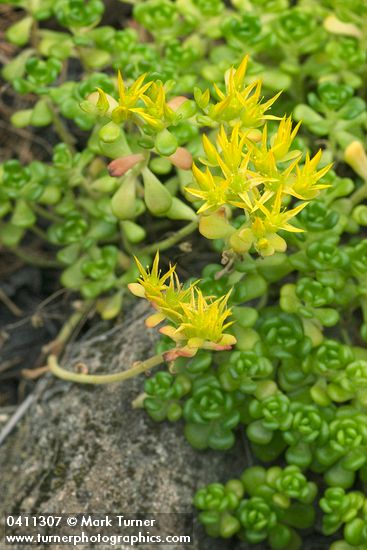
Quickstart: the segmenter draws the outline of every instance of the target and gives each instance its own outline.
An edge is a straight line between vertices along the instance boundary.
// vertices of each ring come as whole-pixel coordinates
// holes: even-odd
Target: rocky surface
[[[192,449],[182,435],[182,424],[154,423],[143,410],[133,410],[130,403],[143,389],[144,375],[124,383],[101,386],[78,385],[51,379],[49,387],[0,450],[0,516],[14,512],[40,513],[125,513],[192,512],[191,500],[196,489],[204,484],[220,480],[224,481],[239,474],[245,466],[241,442],[230,452],[199,452]],[[147,330],[143,323],[148,311],[144,304],[139,304],[130,313],[123,324],[104,334],[76,344],[68,350],[66,365],[70,368],[79,361],[86,364],[90,372],[113,372],[128,368],[134,361],[148,358],[153,352],[156,331]],[[193,550],[248,548],[247,544],[233,541],[209,540],[196,524]],[[52,550],[67,548],[53,543],[46,547]],[[167,544],[166,550],[181,547]],[[112,546],[99,545],[102,550]],[[25,550],[25,545],[19,545],[19,550]],[[132,548],[125,544],[117,548]],[[158,548],[154,544],[143,548]],[[80,548],[96,548],[92,545]]]

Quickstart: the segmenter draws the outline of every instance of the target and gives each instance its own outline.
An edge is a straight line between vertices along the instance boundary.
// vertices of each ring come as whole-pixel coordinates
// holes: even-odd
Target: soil
[[[125,383],[102,386],[88,386],[67,383],[51,378],[41,396],[0,450],[0,468],[3,473],[0,479],[0,515],[23,512],[32,513],[137,513],[169,512],[192,513],[192,497],[197,488],[210,482],[225,480],[240,474],[245,465],[241,441],[229,452],[198,452],[191,448],[182,435],[182,424],[154,423],[143,410],[133,410],[131,403],[143,389],[144,375]],[[156,331],[147,331],[143,323],[148,311],[146,305],[142,303],[135,307],[122,325],[71,346],[67,352],[66,365],[68,369],[79,362],[85,363],[90,372],[112,372],[124,369],[137,360],[149,357],[153,353]],[[200,527],[196,526],[193,550],[246,549],[247,544],[230,541],[214,541],[207,538]],[[59,545],[48,545],[49,550],[58,550]],[[14,550],[23,550],[25,546],[20,546]],[[167,545],[167,550],[178,547]]]

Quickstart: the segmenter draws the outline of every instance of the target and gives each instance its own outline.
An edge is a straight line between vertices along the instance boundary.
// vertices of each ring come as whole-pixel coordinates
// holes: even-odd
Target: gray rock
[[[74,384],[51,379],[51,388],[30,410],[15,432],[0,450],[0,515],[18,512],[35,513],[160,513],[164,512],[193,513],[191,502],[196,489],[210,482],[227,480],[240,474],[246,465],[240,441],[231,452],[195,451],[184,438],[181,423],[154,423],[143,410],[133,410],[130,403],[143,390],[144,374],[134,380],[103,386],[91,386]],[[131,312],[124,323],[103,334],[74,345],[68,351],[67,368],[82,360],[91,372],[113,372],[127,368],[135,361],[147,358],[153,353],[156,331],[146,329],[143,322],[148,313],[145,304],[139,304]],[[189,547],[197,550],[247,548],[247,543],[208,539],[195,519],[194,544]],[[67,548],[52,543],[46,548],[55,550]],[[183,548],[176,545],[167,545],[166,549]],[[112,546],[99,545],[102,550]],[[19,545],[19,550],[25,550],[25,545]],[[132,548],[125,544],[117,548]],[[154,544],[143,548],[158,548]],[[82,548],[95,548],[91,545]]]

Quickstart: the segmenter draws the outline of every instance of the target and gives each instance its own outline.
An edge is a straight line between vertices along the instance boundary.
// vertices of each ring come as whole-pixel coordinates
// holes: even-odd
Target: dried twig
[[[23,314],[22,310],[8,297],[4,291],[0,288],[0,300],[9,310],[12,314],[18,317],[22,316]]]
[[[17,356],[0,363],[0,373],[8,370],[14,366],[20,363],[23,357]]]

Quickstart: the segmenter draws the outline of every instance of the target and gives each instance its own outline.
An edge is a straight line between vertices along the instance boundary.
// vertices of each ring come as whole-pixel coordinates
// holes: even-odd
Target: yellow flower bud
[[[367,182],[367,156],[364,148],[361,142],[356,140],[351,143],[346,149],[344,153],[344,159],[346,163],[350,165],[355,172],[362,178]]]

